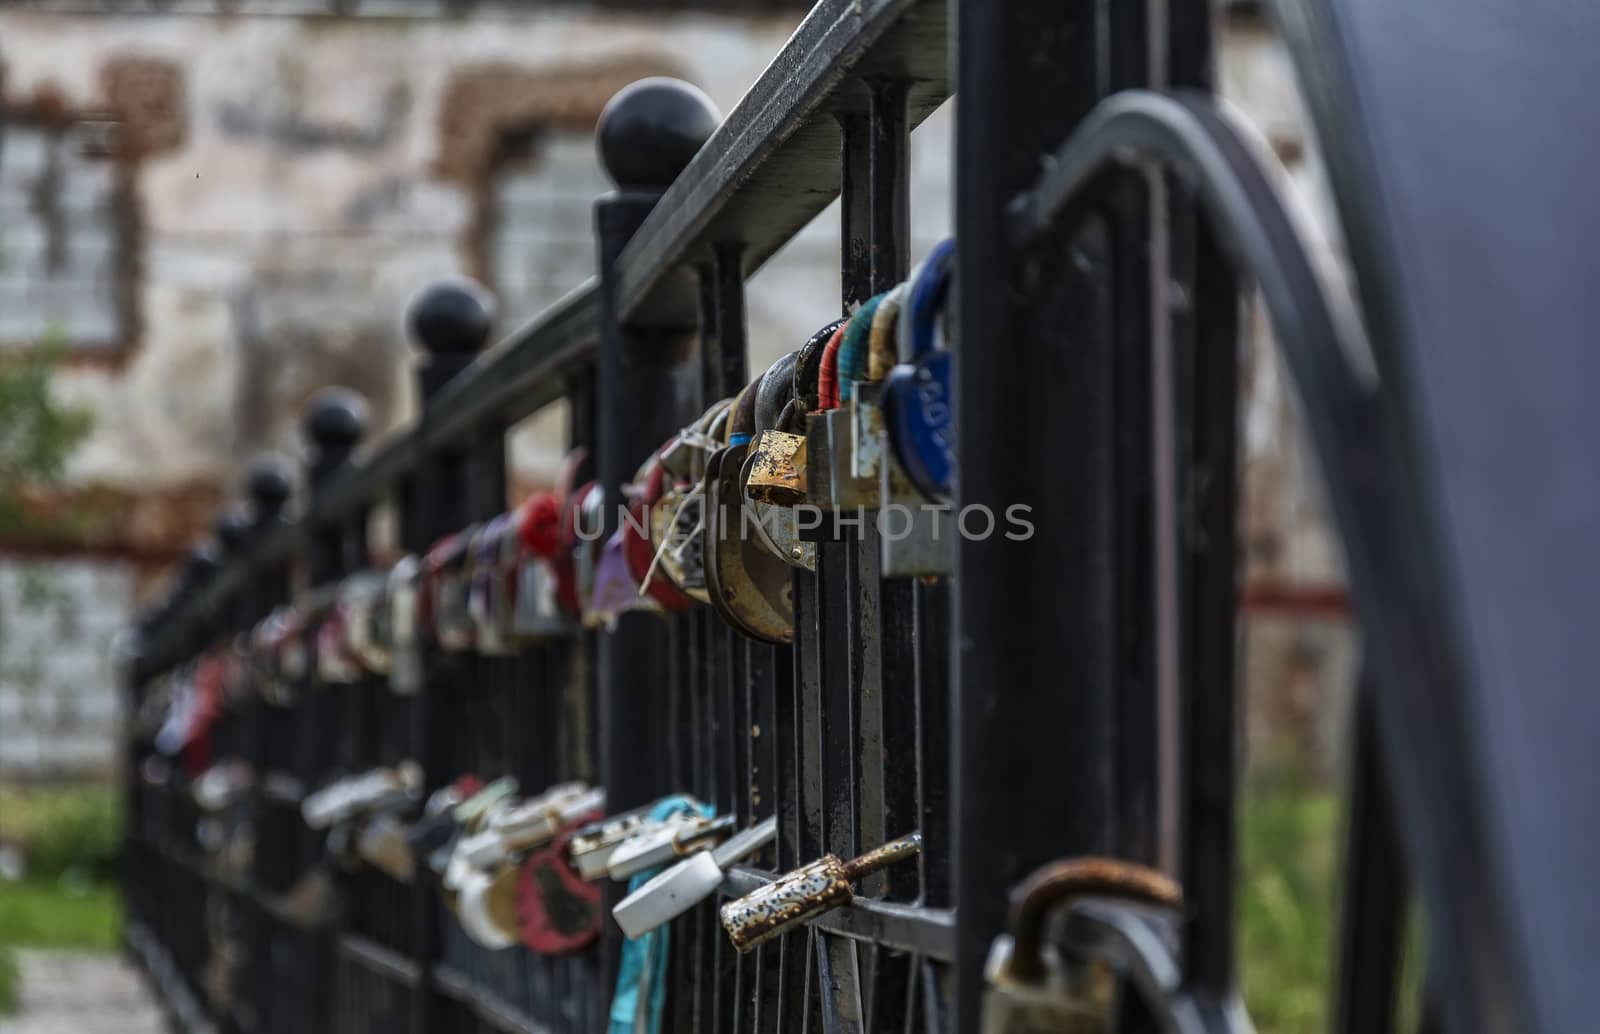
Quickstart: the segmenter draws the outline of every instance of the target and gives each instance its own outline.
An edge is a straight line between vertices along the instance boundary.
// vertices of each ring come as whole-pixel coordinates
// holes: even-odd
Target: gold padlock
[[[807,498],[807,438],[803,435],[775,430],[760,431],[751,456],[752,463],[746,488],[749,498],[754,501],[778,506],[791,507],[805,502]]]
[[[1181,892],[1176,883],[1158,871],[1137,864],[1109,858],[1082,858],[1052,863],[1036,871],[1016,889],[1008,933],[994,940],[985,968],[986,986],[983,1000],[981,1034],[1104,1034],[1110,1030],[1115,997],[1115,976],[1102,967],[1082,965],[1069,967],[1044,940],[1050,914],[1081,897],[1109,898],[1174,909],[1181,903]]]
[[[736,948],[742,953],[819,915],[850,903],[854,899],[851,884],[894,863],[916,856],[921,850],[921,833],[910,833],[846,863],[832,853],[791,872],[722,907],[720,914],[723,926]]]

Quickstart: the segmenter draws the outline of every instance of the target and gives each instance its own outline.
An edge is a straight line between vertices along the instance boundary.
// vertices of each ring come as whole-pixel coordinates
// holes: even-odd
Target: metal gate
[[[687,88],[655,82],[620,94],[598,128],[602,158],[619,189],[595,203],[599,277],[484,355],[489,320],[470,289],[443,285],[413,308],[423,414],[407,432],[363,449],[357,402],[327,394],[307,413],[307,492],[289,508],[291,473],[264,461],[247,478],[248,511],[229,511],[140,627],[131,680],[136,706],[215,682],[211,757],[246,759],[255,778],[225,810],[204,814],[193,781],[157,735],[130,755],[129,940],[185,1027],[263,1032],[606,1030],[624,938],[609,920],[597,946],[564,954],[486,949],[469,937],[424,867],[408,881],[347,863],[303,818],[306,796],[338,778],[415,759],[430,794],[464,776],[514,776],[526,794],[572,779],[603,786],[613,814],[687,792],[744,828],[776,815],[776,843],[727,870],[720,896],[735,899],[828,852],[845,859],[916,830],[921,853],[861,882],[852,901],[737,953],[709,900],[671,922],[663,1028],[674,1031],[978,1031],[987,957],[1009,925],[1015,952],[1049,939],[1073,973],[1106,972],[1116,994],[1054,988],[1045,998],[1098,1005],[1112,1030],[1247,1030],[1234,966],[1236,400],[1240,297],[1258,290],[1295,380],[1347,553],[1367,653],[1353,765],[1336,1027],[1353,1033],[1393,1030],[1405,902],[1416,893],[1428,915],[1428,1029],[1579,1030],[1597,903],[1558,900],[1595,859],[1580,830],[1594,795],[1562,794],[1561,819],[1506,803],[1594,781],[1580,738],[1600,707],[1575,621],[1600,582],[1564,572],[1536,593],[1514,571],[1588,567],[1595,550],[1571,529],[1596,508],[1591,485],[1505,555],[1480,536],[1520,527],[1503,495],[1583,478],[1593,421],[1561,379],[1595,360],[1558,345],[1523,350],[1513,372],[1494,348],[1493,291],[1476,326],[1443,309],[1419,268],[1460,271],[1471,253],[1416,211],[1543,261],[1560,229],[1538,220],[1596,164],[1576,143],[1545,195],[1484,212],[1455,187],[1416,180],[1417,134],[1441,160],[1470,156],[1473,184],[1516,174],[1519,151],[1421,127],[1432,110],[1398,69],[1425,67],[1508,141],[1533,140],[1575,101],[1538,74],[1519,78],[1525,121],[1502,117],[1469,68],[1516,62],[1460,43],[1506,30],[1492,3],[1450,7],[1448,41],[1378,4],[1285,2],[1278,11],[1316,120],[1362,296],[1361,320],[1323,286],[1252,135],[1212,98],[1210,3],[952,4],[931,0],[822,0],[721,125]],[[810,408],[807,498],[849,496],[842,439],[883,445],[865,519],[796,530],[788,625],[769,642],[729,625],[723,605],[612,613],[610,623],[493,651],[422,642],[418,677],[322,670],[317,639],[344,580],[373,567],[367,532],[376,507],[398,514],[400,547],[431,571],[450,569],[506,506],[505,430],[559,397],[570,403],[574,487],[594,477],[605,543],[642,467],[704,412],[762,375],[746,364],[743,282],[835,197],[842,197],[841,312],[853,316],[910,276],[907,139],[961,82],[946,372],[911,355],[905,384],[950,388],[939,414],[847,407],[888,421],[883,437]],[[905,559],[875,516],[914,457],[954,457],[954,491],[916,558]],[[304,655],[263,687],[229,666],[227,649],[291,602],[303,620],[278,639]],[[1493,445],[1469,419],[1496,376],[1524,388],[1510,409],[1549,408]],[[1516,38],[1553,57],[1594,36],[1593,14],[1527,15]],[[1574,301],[1499,268],[1501,297],[1544,298],[1543,342],[1571,340]],[[970,534],[964,516],[1022,506],[1034,535]],[[1110,870],[1052,869],[1009,918],[1012,891],[1045,862],[1089,859]],[[989,1019],[1037,988],[1001,967]],[[303,909],[307,873],[326,875],[338,909]],[[1048,894],[1064,921],[1029,930]],[[1161,873],[1181,887],[1182,905],[1149,890]]]

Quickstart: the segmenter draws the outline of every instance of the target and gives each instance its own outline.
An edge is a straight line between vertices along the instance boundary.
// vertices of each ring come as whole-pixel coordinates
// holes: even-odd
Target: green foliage
[[[57,786],[0,786],[0,842],[19,848],[29,864],[26,877],[19,881],[0,880],[0,1012],[8,997],[8,980],[14,984],[15,976],[8,947],[113,950],[120,939],[121,905],[119,888],[111,881],[121,846],[122,824],[117,790],[107,783]]]
[[[14,1012],[17,1006],[17,971],[14,955],[1,945],[0,948],[0,1017]]]
[[[122,818],[120,800],[113,785],[97,783],[56,786],[0,785],[0,842],[16,845],[27,860],[29,874],[35,878],[56,879],[78,873],[82,878],[99,879],[111,876],[122,845]]]
[[[0,953],[8,947],[115,951],[120,938],[121,922],[121,897],[117,886],[106,882],[93,883],[65,877],[52,880],[31,878],[16,882],[0,882]]]
[[[21,496],[28,488],[50,484],[60,479],[68,459],[92,427],[92,416],[84,409],[58,404],[51,392],[51,378],[60,353],[59,345],[46,343],[20,357],[0,363],[0,531],[27,527],[27,516]]]
[[[1242,984],[1250,1014],[1261,1034],[1297,1034],[1327,1029],[1333,950],[1336,880],[1340,835],[1338,797],[1331,791],[1297,780],[1278,781],[1253,781],[1245,792],[1240,838],[1242,872],[1238,907]]]

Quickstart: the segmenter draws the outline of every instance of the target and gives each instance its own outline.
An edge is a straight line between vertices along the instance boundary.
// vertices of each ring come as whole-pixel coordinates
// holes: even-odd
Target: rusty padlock
[[[722,924],[736,948],[743,953],[822,914],[850,903],[853,899],[852,883],[895,863],[916,856],[921,850],[921,834],[914,832],[884,845],[849,862],[830,854],[791,872],[722,907],[720,912]]]
[[[994,940],[985,969],[986,982],[980,1030],[984,1034],[1103,1034],[1110,1031],[1115,992],[1113,975],[1102,967],[1070,966],[1044,941],[1050,915],[1077,899],[1091,897],[1118,900],[1163,908],[1179,908],[1182,890],[1167,875],[1148,867],[1111,858],[1082,858],[1051,863],[1035,871],[1014,892],[1008,933]]]
[[[805,438],[780,426],[785,408],[793,397],[795,370],[800,354],[797,350],[780,357],[765,373],[756,386],[754,425],[755,438],[751,441],[749,474],[746,480],[747,496],[756,503],[788,507],[800,504],[806,500]]]

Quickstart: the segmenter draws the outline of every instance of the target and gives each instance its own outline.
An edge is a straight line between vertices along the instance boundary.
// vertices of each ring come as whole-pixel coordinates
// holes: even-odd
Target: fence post
[[[624,502],[622,489],[645,458],[693,417],[699,373],[693,350],[698,321],[696,288],[673,283],[643,316],[623,312],[619,291],[618,257],[668,188],[715,129],[720,118],[706,95],[688,84],[655,77],[630,84],[611,99],[599,118],[597,141],[601,162],[617,189],[595,201],[595,222],[600,288],[599,356],[597,366],[597,477],[603,492],[604,523],[598,549],[618,526],[617,508]],[[661,687],[667,667],[665,627],[653,614],[622,613],[613,628],[598,635],[596,686],[599,774],[613,812],[635,807],[670,789],[668,755],[658,731],[666,726]],[[610,986],[620,935],[608,923],[603,986]]]
[[[429,408],[449,381],[471,365],[490,338],[494,313],[494,301],[480,285],[464,278],[449,278],[429,286],[411,303],[406,316],[408,332],[424,353],[417,367],[421,421],[425,426]],[[465,468],[459,455],[423,452],[418,458],[401,513],[402,548],[420,557],[441,537],[465,523]],[[411,743],[425,774],[425,790],[430,793],[446,783],[455,773],[449,772],[450,716],[445,684],[456,669],[456,659],[429,647],[424,647],[422,684],[415,704]],[[433,1034],[443,1028],[434,968],[441,952],[439,920],[435,895],[426,877],[419,875],[412,885],[412,939],[418,971],[415,1003],[410,1013],[412,1034]]]
[[[285,511],[294,489],[293,470],[287,459],[267,453],[252,460],[243,482],[251,519],[246,548],[255,552],[285,520]],[[273,924],[259,900],[252,898],[247,907],[247,957],[253,963],[244,969],[249,986],[242,991],[259,1029],[265,1030],[273,1011],[275,977],[272,959]],[[262,786],[272,760],[271,732],[278,724],[270,721],[269,704],[258,694],[251,694],[245,714],[244,753],[257,775],[251,811],[257,816],[263,815],[268,802]],[[250,629],[287,598],[288,586],[282,569],[267,570],[256,567],[244,588],[244,623]],[[276,853],[272,844],[261,843],[252,864],[252,885],[259,887],[266,859]]]

